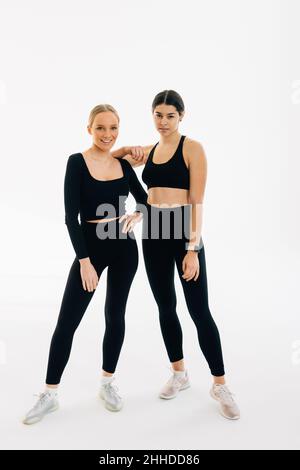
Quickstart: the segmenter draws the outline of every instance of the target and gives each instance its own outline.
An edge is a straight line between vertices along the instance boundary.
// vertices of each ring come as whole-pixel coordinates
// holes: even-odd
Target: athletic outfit
[[[174,283],[174,271],[175,263],[183,288],[184,294],[189,312],[196,326],[200,347],[209,365],[212,375],[221,376],[225,374],[219,333],[209,308],[204,244],[201,236],[198,255],[200,269],[200,274],[197,280],[186,281],[182,276],[182,262],[187,252],[186,245],[189,240],[189,232],[191,212],[191,205],[186,205],[173,208],[159,208],[147,204],[148,217],[143,219],[143,237],[142,244],[146,270],[151,288],[159,310],[159,317],[162,334],[170,362],[175,362],[183,359],[182,340],[182,331],[176,311],[176,295]],[[148,188],[160,187],[190,189],[189,171],[184,161],[182,148],[185,136],[182,136],[175,153],[167,162],[159,164],[153,163],[153,157],[157,143],[151,150],[142,174],[142,179]]]
[[[64,186],[65,214],[65,220],[76,255],[70,270],[63,297],[57,324],[51,341],[46,380],[46,384],[58,384],[68,360],[70,353],[74,334],[95,292],[84,291],[82,284],[79,259],[89,257],[99,277],[107,266],[107,288],[105,306],[105,319],[106,327],[103,342],[103,369],[108,372],[113,373],[117,364],[124,337],[125,327],[125,310],[130,287],[138,266],[138,253],[136,241],[133,233],[122,234],[122,228],[125,222],[119,223],[118,219],[111,221],[99,223],[90,223],[86,220],[100,220],[104,218],[119,217],[125,214],[125,201],[130,191],[137,202],[137,209],[146,203],[147,196],[130,164],[125,160],[119,159],[123,172],[123,176],[112,180],[102,181],[92,177],[81,152],[69,156],[66,170]],[[77,221],[79,212],[81,224]]]
[[[103,344],[103,369],[111,374],[115,371],[124,337],[125,324],[124,320],[126,303],[130,287],[138,265],[138,253],[135,239],[132,233],[127,236],[121,233],[123,224],[116,220],[100,224],[88,223],[86,220],[119,217],[125,213],[125,202],[130,190],[137,202],[137,210],[148,209],[143,219],[143,251],[149,282],[158,306],[161,329],[170,361],[174,362],[183,358],[182,345],[182,333],[176,310],[176,297],[174,285],[174,268],[176,264],[190,314],[196,326],[200,345],[213,375],[220,376],[224,375],[222,352],[218,330],[209,311],[204,246],[201,236],[198,255],[201,272],[196,282],[182,280],[182,262],[186,252],[186,244],[189,240],[190,212],[188,205],[169,209],[156,208],[147,203],[147,195],[140,184],[134,171],[126,160],[120,160],[124,176],[110,181],[99,181],[91,176],[82,154],[78,153],[69,157],[65,179],[65,219],[76,254],[67,282],[56,327],[51,342],[46,380],[47,384],[58,384],[69,357],[74,333],[82,318],[94,292],[85,291],[82,286],[79,259],[89,257],[99,277],[104,268],[108,266],[105,312],[106,327]],[[164,187],[189,189],[189,173],[184,161],[182,151],[184,136],[182,136],[175,154],[167,163],[153,164],[154,147],[151,152],[143,172],[143,179],[148,187]],[[40,394],[38,401],[23,419],[23,424],[33,424],[58,408],[57,389],[46,388],[45,393]],[[219,404],[221,414],[229,419],[238,419],[240,415],[239,409],[226,385],[213,384],[210,394]],[[114,377],[102,377],[100,395],[109,411],[118,411],[123,407],[123,401],[112,383]],[[173,375],[159,394],[161,398],[170,399],[176,397],[179,392],[190,386],[187,371],[173,371]],[[81,226],[77,220],[80,212]]]

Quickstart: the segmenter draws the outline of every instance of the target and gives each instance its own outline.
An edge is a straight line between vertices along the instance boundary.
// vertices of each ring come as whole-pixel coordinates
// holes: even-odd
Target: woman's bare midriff
[[[189,191],[184,189],[178,188],[174,188],[156,187],[148,189],[148,204],[158,207],[169,206],[174,207],[181,206],[189,204]]]
[[[176,207],[190,204],[189,201],[189,191],[184,189],[174,188],[157,187],[155,188],[150,188],[148,192],[148,204],[157,207],[166,207],[164,206]],[[110,221],[116,220],[121,217],[114,218],[109,218],[97,220],[88,220],[85,222],[94,223],[104,223]]]
[[[121,216],[113,218],[99,219],[101,220],[88,220],[85,222],[96,223],[107,223],[105,222],[116,220],[120,218]]]

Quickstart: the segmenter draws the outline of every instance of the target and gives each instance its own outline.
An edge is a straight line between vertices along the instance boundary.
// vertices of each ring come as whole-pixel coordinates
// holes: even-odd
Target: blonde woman
[[[118,411],[123,407],[123,401],[113,383],[114,376],[125,334],[125,310],[130,287],[138,266],[138,253],[136,241],[132,230],[142,215],[137,211],[131,215],[125,214],[125,201],[129,193],[132,193],[138,204],[142,205],[146,203],[147,195],[138,180],[130,164],[125,160],[113,158],[119,154],[110,152],[117,139],[119,130],[119,117],[115,109],[109,105],[98,105],[91,111],[88,124],[88,131],[92,138],[92,146],[85,151],[71,155],[67,163],[64,186],[65,220],[76,255],[70,270],[63,297],[56,327],[52,338],[49,355],[45,389],[32,409],[28,412],[23,421],[26,424],[32,424],[40,420],[48,413],[58,409],[58,386],[69,358],[74,334],[86,310],[101,279],[102,271],[107,268],[107,279],[105,309],[106,328],[103,340],[103,358],[100,396],[109,410]],[[80,212],[81,224],[77,221]]]

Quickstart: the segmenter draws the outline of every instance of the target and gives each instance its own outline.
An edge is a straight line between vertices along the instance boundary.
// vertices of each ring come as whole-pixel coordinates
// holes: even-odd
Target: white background
[[[300,336],[298,288],[299,276],[299,150],[298,127],[300,110],[299,19],[300,10],[298,1],[258,0],[137,1],[65,0],[46,2],[1,0],[0,39],[1,215],[0,432],[2,449],[230,449],[299,448]],[[121,413],[109,413],[97,399],[101,359],[106,273],[102,277],[99,287],[75,336],[70,360],[63,377],[60,393],[61,409],[35,426],[25,427],[20,420],[33,403],[32,393],[42,391],[50,340],[56,321],[67,276],[74,254],[64,223],[63,181],[67,157],[88,147],[90,142],[86,127],[89,110],[97,104],[107,102],[116,107],[122,119],[118,146],[156,143],[159,138],[152,123],[151,103],[157,92],[170,88],[178,91],[186,103],[186,116],[179,131],[203,143],[208,158],[208,177],[205,198],[203,237],[206,253],[210,308],[221,333],[228,384],[236,396],[242,412],[241,421],[231,422],[221,417],[208,394],[211,380],[208,368],[197,343],[196,330],[188,313],[177,277],[178,312],[184,332],[184,349],[192,387],[167,403],[156,396],[169,375],[167,357],[159,329],[157,308],[148,285],[141,250],[139,268],[128,299],[126,337],[118,367],[117,380],[126,405]],[[139,246],[141,232],[139,226],[136,230]],[[130,197],[128,211],[134,206]]]

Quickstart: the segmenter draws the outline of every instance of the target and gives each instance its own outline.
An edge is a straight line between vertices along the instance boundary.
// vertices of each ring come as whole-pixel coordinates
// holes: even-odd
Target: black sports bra
[[[166,162],[158,164],[153,162],[153,157],[155,149],[158,143],[152,148],[142,173],[142,178],[148,189],[154,187],[162,187],[186,189],[188,190],[190,186],[190,182],[189,171],[184,160],[182,148],[185,136],[181,136],[178,146],[173,156]]]

